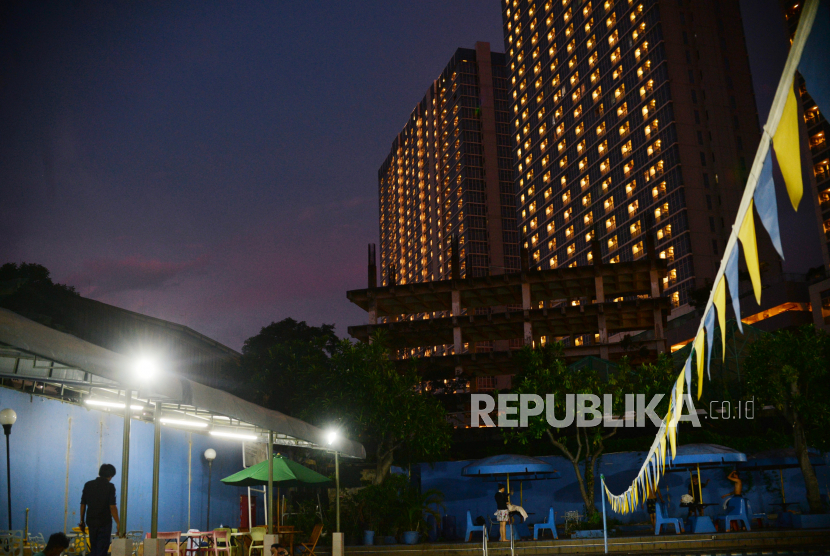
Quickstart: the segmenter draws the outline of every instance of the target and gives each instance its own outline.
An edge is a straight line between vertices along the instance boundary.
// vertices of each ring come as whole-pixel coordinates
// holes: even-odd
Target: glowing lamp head
[[[213,449],[209,448],[204,452],[204,456],[205,458],[208,462],[212,462],[216,457],[216,451]]]
[[[336,430],[332,430],[327,432],[326,438],[327,442],[328,445],[332,445],[336,443],[338,439],[338,434]]]
[[[11,430],[12,426],[16,421],[17,417],[16,413],[12,408],[7,408],[0,411],[0,424],[2,424],[4,432],[6,436],[10,435]]]
[[[149,357],[141,357],[135,361],[133,368],[136,378],[141,382],[146,382],[151,381],[158,375],[159,371],[158,365],[156,361]]]

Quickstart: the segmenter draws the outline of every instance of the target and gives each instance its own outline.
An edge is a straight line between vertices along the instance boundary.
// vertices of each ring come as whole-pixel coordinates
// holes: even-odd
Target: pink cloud
[[[81,294],[95,297],[116,292],[158,290],[170,284],[174,279],[203,268],[208,264],[209,258],[205,255],[192,260],[181,262],[164,261],[156,259],[146,259],[139,256],[130,256],[120,259],[88,259],[83,262],[82,269],[69,277],[67,281],[71,284],[78,284]]]

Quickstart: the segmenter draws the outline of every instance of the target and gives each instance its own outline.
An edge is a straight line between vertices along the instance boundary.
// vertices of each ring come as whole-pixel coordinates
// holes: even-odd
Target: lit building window
[[[623,157],[629,156],[632,152],[632,143],[630,140],[621,146],[621,151]]]
[[[567,254],[569,257],[573,255],[575,253],[576,249],[576,248],[575,244],[570,244],[567,248]]]
[[[582,204],[585,208],[591,204],[591,194],[589,193],[582,198]]]
[[[619,131],[619,135],[622,137],[626,135],[629,131],[629,122],[625,122],[620,126]]]
[[[612,182],[612,180],[610,177],[604,180],[603,181],[601,185],[602,189],[603,193],[604,192],[608,190]]]
[[[558,266],[557,257],[555,254],[554,256],[550,258],[550,266],[551,268],[555,268]]]
[[[661,221],[668,216],[669,212],[669,207],[668,203],[664,203],[664,204],[658,207],[654,211],[655,219],[656,223]]]
[[[580,179],[580,186],[583,190],[589,186],[590,184],[590,177],[587,175]]]
[[[664,259],[670,262],[674,261],[674,248],[673,246],[669,246],[666,250],[660,252],[659,257],[659,258]]]
[[[606,213],[611,212],[614,208],[614,200],[613,196],[609,196],[604,202],[604,206]]]
[[[592,97],[594,101],[595,102],[596,102],[600,99],[602,94],[602,90],[601,86],[598,86],[592,93]]]
[[[619,60],[620,60],[621,56],[620,48],[619,47],[611,53],[610,58],[612,64],[615,63]]]
[[[627,114],[627,102],[624,102],[618,107],[617,111],[617,115],[621,118],[626,116]]]
[[[600,74],[598,69],[595,70],[595,71],[590,74],[590,79],[591,83],[592,83],[596,82],[599,78]]]
[[[555,132],[557,137],[562,135],[564,132],[564,123],[561,123],[556,127]]]
[[[628,213],[630,217],[637,213],[638,207],[638,202],[639,201],[635,200],[633,202],[628,205]]]
[[[577,119],[581,117],[582,113],[582,109],[581,105],[577,105],[574,110],[574,119]]]
[[[653,92],[653,79],[649,79],[640,89],[640,94],[641,98],[644,97],[652,92]]]
[[[635,259],[640,257],[644,254],[643,243],[644,242],[639,242],[632,246],[632,253]]]
[[[592,50],[596,44],[596,39],[595,35],[590,36],[586,41],[586,47],[588,51]],[[592,24],[593,20],[591,20],[588,25],[587,23],[586,26],[586,34],[589,30],[589,25]]]
[[[617,249],[618,245],[618,240],[616,235],[612,236],[608,239],[607,244],[609,250],[613,250]]]
[[[604,159],[600,164],[600,169],[601,173],[604,173],[610,170],[611,166],[610,163],[610,159]]]
[[[570,238],[573,236],[574,230],[573,225],[572,225],[568,227],[565,232],[565,236],[566,238]]]
[[[600,156],[604,154],[607,150],[608,146],[606,141],[601,142],[598,147],[598,152]]]
[[[571,196],[569,191],[565,191],[562,195],[562,201],[563,205],[567,204],[571,201]]]
[[[615,229],[616,225],[615,216],[611,216],[610,218],[606,220],[606,231],[611,231]]]
[[[619,39],[618,30],[615,29],[609,36],[608,39],[609,46],[612,46],[617,43],[618,39]]]
[[[642,231],[641,224],[639,220],[636,221],[630,225],[630,233],[632,238],[638,236],[641,232]]]
[[[657,233],[657,237],[658,241],[660,240],[667,239],[671,237],[671,225],[669,224],[662,228],[658,229]]]
[[[597,136],[600,136],[605,133],[606,126],[605,122],[602,122],[597,126],[596,131]]]
[[[580,135],[584,130],[584,123],[581,123],[577,125],[575,129],[575,133],[576,135]]]
[[[625,188],[627,196],[627,197],[631,197],[634,193],[636,189],[636,180],[633,180],[633,181],[627,184]]]
[[[623,72],[623,68],[620,64],[612,73],[612,78],[615,80],[622,76]]]
[[[661,140],[658,139],[647,148],[647,152],[649,156],[656,154],[661,152]]]
[[[587,225],[591,225],[593,222],[593,215],[592,211],[589,211],[585,214],[584,219],[584,224]]]
[[[557,146],[558,151],[561,152],[566,148],[567,144],[566,139],[564,139],[560,141]]]
[[[617,14],[613,13],[607,18],[606,22],[606,26],[609,28],[615,25],[616,23],[616,15]]]

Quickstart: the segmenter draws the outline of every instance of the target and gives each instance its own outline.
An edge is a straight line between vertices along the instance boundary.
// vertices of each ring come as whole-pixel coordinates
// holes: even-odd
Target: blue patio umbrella
[[[462,469],[462,476],[478,477],[491,481],[500,481],[502,476],[506,478],[508,493],[510,477],[523,481],[554,479],[560,478],[561,474],[548,463],[540,459],[527,456],[507,454],[492,456],[473,462]],[[521,502],[523,502],[523,487],[520,487]]]
[[[670,466],[669,471],[679,471],[688,469],[691,480],[693,467],[697,469],[699,499],[702,503],[702,484],[700,476],[700,468],[715,468],[730,464],[739,464],[747,461],[746,454],[725,446],[713,444],[688,444],[677,448],[676,454],[673,460],[666,458]]]
[[[778,470],[781,484],[782,503],[786,503],[783,476],[783,469],[801,467],[794,448],[783,449],[776,449],[759,452],[753,454],[747,458],[746,462],[741,464],[741,469],[749,471],[753,471]],[[813,448],[808,448],[808,456],[812,465],[817,466],[825,465],[824,459],[819,451]]]

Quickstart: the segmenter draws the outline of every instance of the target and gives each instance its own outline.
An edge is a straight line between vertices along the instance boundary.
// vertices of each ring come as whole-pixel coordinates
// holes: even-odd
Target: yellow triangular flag
[[[702,329],[694,341],[694,348],[697,360],[697,379],[698,381],[697,396],[698,401],[702,394],[703,383],[704,357],[704,332]]]
[[[723,275],[715,288],[714,299],[714,304],[717,310],[717,314],[719,326],[722,338],[722,358],[725,362],[725,359],[726,327],[725,329],[726,317],[725,311],[726,303],[726,280]]]
[[[793,208],[797,211],[801,199],[803,195],[803,184],[799,138],[798,103],[791,83],[789,88],[783,112],[773,138],[773,144],[776,156]]]
[[[761,284],[754,219],[753,209],[754,203],[751,199],[743,222],[740,227],[738,234],[740,240],[743,248],[744,257],[751,280],[757,304],[761,304]]]

